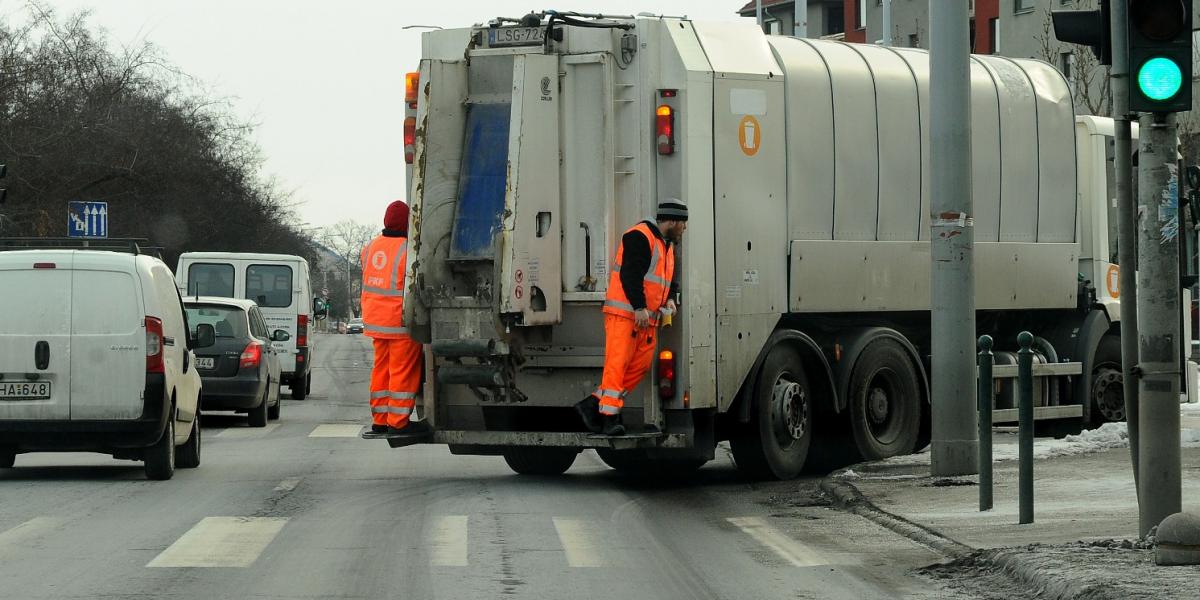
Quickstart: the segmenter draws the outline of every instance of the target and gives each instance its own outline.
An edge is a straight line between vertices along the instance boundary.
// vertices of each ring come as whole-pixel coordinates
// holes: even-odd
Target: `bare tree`
[[[362,265],[362,251],[379,232],[375,228],[350,220],[344,220],[322,229],[318,237],[319,241],[342,259],[343,266],[341,278],[347,286],[347,294],[352,307],[357,304],[361,281]]]

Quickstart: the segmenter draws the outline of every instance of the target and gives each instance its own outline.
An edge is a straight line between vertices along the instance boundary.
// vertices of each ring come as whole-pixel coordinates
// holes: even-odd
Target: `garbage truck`
[[[547,11],[423,34],[420,70],[407,75],[405,142],[411,216],[404,313],[411,335],[426,346],[426,376],[419,410],[437,431],[422,443],[444,444],[456,455],[501,455],[516,473],[561,474],[589,447],[617,470],[687,472],[714,458],[716,445],[727,440],[737,467],[759,477],[788,478],[841,452],[876,459],[914,452],[930,438],[931,178],[929,57],[923,50],[766,35],[751,22],[704,22],[664,16],[614,16]],[[1068,83],[1052,66],[1039,61],[975,55],[971,60],[973,214],[952,215],[974,229],[978,332],[995,338],[998,364],[1014,362],[1018,331],[1036,333],[1036,362],[1052,365],[1036,391],[1036,418],[1095,423],[1123,418],[1113,184],[1106,165],[1111,156],[1112,121],[1075,115]],[[601,310],[613,257],[624,231],[653,213],[660,198],[681,198],[689,207],[689,228],[677,248],[678,313],[661,334],[650,376],[624,400],[627,436],[589,434],[571,408],[601,381],[605,344]],[[1012,380],[997,382],[996,410],[1016,420]]]

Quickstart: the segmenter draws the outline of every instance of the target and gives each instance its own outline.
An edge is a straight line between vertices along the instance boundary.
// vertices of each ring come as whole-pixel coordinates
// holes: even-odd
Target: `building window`
[[[914,33],[908,35],[908,47],[913,48],[920,48],[920,39],[918,34]]]
[[[991,18],[989,21],[989,34],[990,38],[989,43],[988,53],[994,55],[999,53],[999,45],[998,41],[999,33],[999,18]]]
[[[1072,74],[1072,67],[1074,63],[1074,52],[1070,51],[1060,52],[1059,69],[1067,80],[1070,81]]]
[[[770,35],[782,35],[782,23],[776,19],[772,19],[770,20],[765,20],[764,25],[764,31]]]
[[[857,6],[856,23],[857,29],[866,29],[867,0],[858,0]]]
[[[845,32],[845,24],[843,6],[830,6],[825,9],[824,16],[824,28],[823,35],[831,35]]]
[[[1032,12],[1035,8],[1036,0],[1013,0],[1014,9],[1014,13],[1021,13]]]

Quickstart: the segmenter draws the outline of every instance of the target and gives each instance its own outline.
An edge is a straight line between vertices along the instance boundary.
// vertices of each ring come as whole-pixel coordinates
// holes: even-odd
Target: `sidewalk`
[[[1138,510],[1124,423],[1111,425],[1062,440],[1035,439],[1035,524],[1018,526],[1018,490],[1017,437],[1014,430],[998,430],[994,435],[994,509],[978,512],[978,477],[938,478],[929,477],[929,452],[859,465],[837,472],[827,481],[829,489],[853,485],[874,507],[974,550],[1006,548],[1003,552],[976,552],[961,561],[975,568],[981,556],[1042,591],[1045,597],[1128,598],[1200,598],[1200,567],[1154,567],[1152,550],[1136,548]],[[1183,510],[1200,514],[1200,405],[1184,405],[1181,417],[1183,432]],[[917,539],[926,533],[915,527]]]

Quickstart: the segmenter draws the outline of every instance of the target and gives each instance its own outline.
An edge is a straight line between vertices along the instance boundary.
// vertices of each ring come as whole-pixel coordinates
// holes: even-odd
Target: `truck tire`
[[[201,463],[202,435],[200,416],[198,413],[192,424],[192,430],[188,440],[185,444],[177,449],[175,460],[175,464],[177,468],[195,468],[199,467]]]
[[[518,447],[504,450],[503,455],[505,461],[514,472],[523,475],[536,475],[545,476],[560,475],[566,472],[572,465],[578,454],[578,450],[566,448],[540,447],[530,448]]]
[[[168,480],[173,477],[175,468],[175,454],[176,448],[174,440],[175,431],[174,410],[172,406],[162,437],[153,445],[145,450],[144,459],[144,470],[148,479],[155,480]]]
[[[1095,356],[1090,394],[1090,426],[1098,427],[1108,422],[1124,421],[1126,417],[1123,390],[1123,375],[1120,336],[1115,335],[1105,335],[1098,344]]]
[[[0,450],[0,468],[6,469],[11,468],[15,465],[15,461],[16,453],[9,450]]]
[[[793,347],[783,344],[772,348],[763,363],[750,398],[751,406],[750,422],[731,438],[731,446],[736,464],[740,470],[756,478],[792,479],[800,474],[806,462],[813,435],[813,420],[812,391],[799,354]]]
[[[268,385],[264,388],[264,392],[260,403],[257,407],[250,409],[248,413],[248,421],[250,427],[259,428],[265,427],[268,421],[269,401],[269,381]]]
[[[903,345],[894,339],[881,338],[867,345],[859,356],[851,372],[848,399],[852,436],[862,458],[866,460],[878,460],[894,456],[911,453],[917,444],[921,426],[921,378]]]
[[[688,477],[705,465],[708,461],[704,459],[656,459],[647,457],[645,451],[631,450],[619,451],[608,449],[596,449],[597,454],[604,463],[623,475],[640,478],[652,478],[656,479]]]

